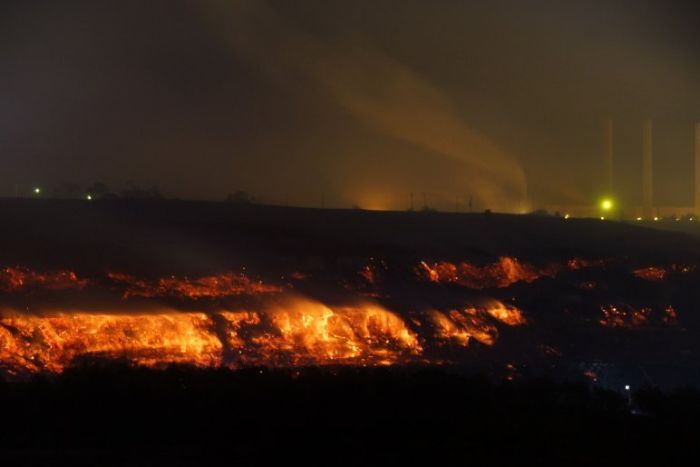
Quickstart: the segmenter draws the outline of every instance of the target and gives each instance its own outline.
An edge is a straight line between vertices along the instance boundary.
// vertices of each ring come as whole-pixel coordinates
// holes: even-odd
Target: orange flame
[[[645,280],[652,281],[663,281],[666,277],[667,273],[666,269],[658,267],[652,266],[648,266],[650,267],[640,268],[633,271],[634,276]]]
[[[438,339],[451,342],[463,346],[468,346],[471,338],[487,346],[494,345],[498,338],[498,329],[490,323],[489,317],[509,326],[519,326],[527,323],[521,310],[515,307],[506,305],[499,301],[493,300],[484,307],[468,307],[463,310],[451,310],[447,313],[431,310],[429,316],[434,328]]]
[[[464,261],[457,264],[445,261],[436,262],[432,264],[422,261],[416,271],[421,276],[432,282],[439,283],[455,283],[472,289],[505,288],[519,282],[531,283],[545,277],[554,278],[561,270],[578,270],[584,268],[600,266],[604,264],[604,260],[587,260],[576,258],[569,260],[565,265],[559,264],[551,264],[544,267],[538,267],[531,264],[521,262],[517,259],[512,257],[500,257],[496,262],[480,267],[468,262]]]
[[[426,342],[398,315],[377,304],[369,302],[350,306],[330,306],[305,298],[293,297],[268,306],[261,311],[222,311],[210,314],[164,309],[152,314],[58,313],[42,316],[7,313],[0,320],[0,366],[10,374],[41,372],[61,372],[78,358],[93,357],[124,360],[136,365],[155,367],[176,363],[207,367],[225,365],[233,367],[259,365],[274,366],[325,365],[333,364],[378,365],[405,363],[421,360]],[[425,324],[432,324],[438,342],[452,342],[466,347],[472,339],[489,346],[494,345],[498,337],[497,322],[513,325],[524,324],[525,320],[520,311],[496,301],[483,308],[470,307],[445,313],[433,311],[415,317],[411,322],[420,329]]]
[[[89,282],[85,279],[80,279],[73,271],[60,271],[53,273],[38,273],[25,268],[15,267],[6,267],[0,270],[0,291],[7,293],[15,293],[30,288],[42,288],[55,291],[72,289],[77,290],[83,289]]]
[[[232,347],[240,347],[239,352],[243,354],[242,360],[248,364],[285,365],[297,365],[347,363],[366,365],[397,363],[412,355],[419,355],[422,349],[414,332],[410,330],[404,321],[395,314],[375,304],[367,304],[350,307],[332,307],[306,299],[296,299],[267,309],[262,319],[267,324],[260,333],[254,333],[248,342],[241,338],[242,323],[259,324],[254,320],[241,317],[246,315],[239,313],[223,313],[224,317],[232,324],[228,333],[229,343]],[[249,349],[255,349],[254,355],[250,354]]]
[[[207,276],[196,279],[180,278],[173,276],[152,282],[141,280],[125,274],[115,273],[108,273],[108,277],[115,282],[125,283],[128,288],[124,294],[124,298],[135,296],[148,298],[165,297],[185,298],[189,299],[212,298],[242,295],[253,295],[282,292],[282,287],[265,284],[260,281],[253,281],[243,274],[226,273],[214,276]]]
[[[222,364],[284,366],[348,363],[363,365],[377,365],[397,363],[421,354],[422,349],[417,336],[399,316],[373,303],[354,306],[330,307],[314,301],[298,298],[268,308],[262,312],[237,312],[223,311],[212,315],[164,310],[155,314],[122,315],[118,314],[59,313],[48,316],[30,316],[12,313],[0,318],[0,365],[11,373],[44,371],[61,372],[78,357],[96,357],[125,360],[137,365],[154,366],[181,363],[203,366],[217,366]],[[240,357],[237,362],[224,362],[225,350]],[[225,333],[217,329],[217,322],[223,322]]]
[[[430,265],[424,261],[420,263],[420,271],[429,281],[439,283],[454,283],[475,289],[496,288],[504,288],[521,281],[528,282],[533,282],[543,277],[553,277],[555,272],[549,269],[539,269],[531,265],[519,262],[516,258],[502,257],[496,262],[482,267],[476,266],[468,262],[462,262],[458,264],[442,261]]]
[[[116,359],[122,358],[139,365],[156,366],[172,363],[185,363],[201,366],[212,366],[220,363],[221,344],[209,330],[210,324],[209,318],[204,313],[179,313],[172,311],[165,313],[142,315],[120,315],[77,313],[62,313],[47,317],[12,315],[0,319],[0,361],[8,366],[18,365],[14,370],[60,372],[76,358],[84,356],[97,356]]]
[[[640,268],[633,270],[632,273],[635,277],[646,280],[659,282],[664,280],[672,273],[686,274],[695,270],[695,266],[687,265],[672,264],[667,267],[651,266]]]

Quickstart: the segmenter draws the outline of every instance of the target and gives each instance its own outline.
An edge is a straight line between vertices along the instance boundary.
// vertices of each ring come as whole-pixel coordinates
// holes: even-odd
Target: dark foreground
[[[336,369],[208,371],[174,368],[163,371],[131,368],[115,364],[96,364],[68,371],[60,377],[0,385],[0,403],[3,421],[0,433],[0,456],[3,465],[281,465],[577,465],[692,464],[698,449],[700,394],[690,390],[664,394],[650,390],[636,391],[631,406],[626,396],[580,384],[564,384],[541,381],[492,383],[481,377],[454,374],[445,369],[422,368]]]

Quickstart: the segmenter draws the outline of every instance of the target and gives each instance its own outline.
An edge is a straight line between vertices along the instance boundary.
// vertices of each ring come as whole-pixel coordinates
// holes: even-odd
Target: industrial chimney
[[[695,128],[695,191],[694,214],[696,215],[700,215],[700,123],[696,123]]]
[[[652,128],[652,120],[645,120],[643,128],[643,165],[642,169],[643,175],[642,183],[643,199],[643,215],[645,218],[649,218],[653,217],[653,192],[652,157],[653,153]]]

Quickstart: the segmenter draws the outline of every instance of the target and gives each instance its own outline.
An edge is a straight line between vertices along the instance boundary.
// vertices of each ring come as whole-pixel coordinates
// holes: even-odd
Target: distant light
[[[569,219],[570,217],[570,215],[569,214],[565,214],[564,219]]]
[[[641,221],[644,219],[641,217],[637,217],[636,219],[637,221]]]
[[[605,217],[601,216],[600,219],[601,220],[605,220]]]
[[[38,195],[39,194],[41,193],[41,188],[39,187],[35,187],[33,191],[34,191],[34,193]]]
[[[88,194],[86,197],[87,200],[91,200],[93,199],[91,194]]]
[[[625,385],[625,390],[628,391],[630,390],[630,385]]]
[[[602,200],[600,205],[602,210],[606,211],[610,211],[613,208],[614,204],[612,200],[612,199],[607,198]]]
[[[674,219],[677,221],[675,222],[678,222],[682,219],[679,218]]]
[[[657,221],[660,219],[658,217],[653,217],[655,218],[652,220]]]

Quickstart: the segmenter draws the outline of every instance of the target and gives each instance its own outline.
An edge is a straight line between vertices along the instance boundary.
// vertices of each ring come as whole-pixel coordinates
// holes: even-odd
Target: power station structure
[[[653,171],[653,152],[654,146],[653,123],[651,119],[644,120],[642,127],[642,173],[641,182],[642,194],[641,205],[632,205],[618,206],[615,201],[614,158],[614,131],[613,120],[609,118],[604,121],[603,130],[603,147],[605,190],[604,197],[589,205],[574,206],[554,205],[545,206],[549,212],[558,212],[563,215],[578,217],[621,217],[640,220],[653,220],[670,216],[697,216],[700,221],[700,121],[694,125],[694,193],[693,206],[659,206],[654,202]]]

